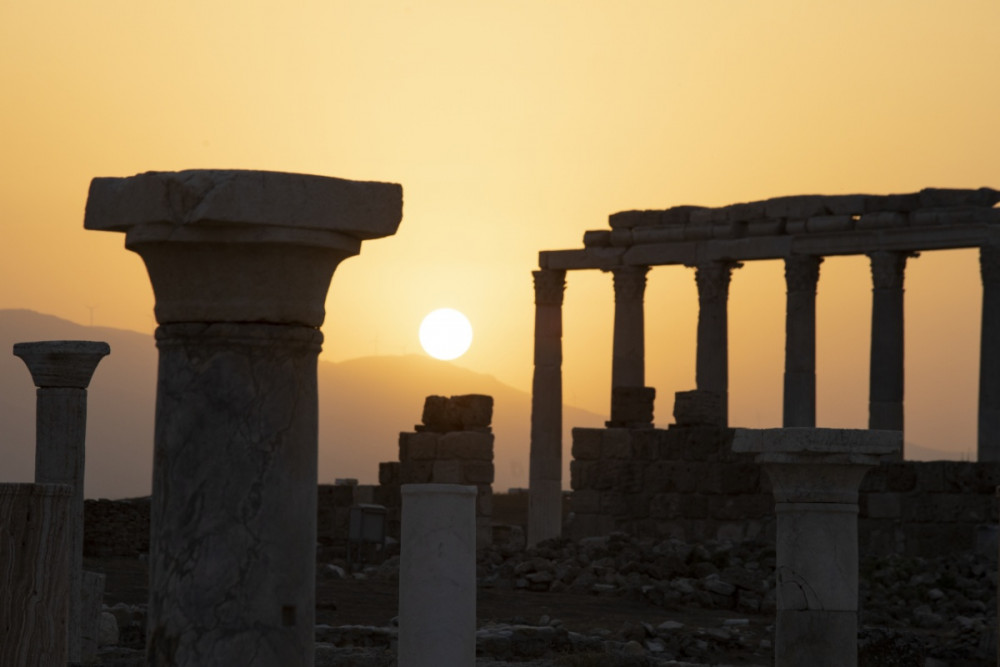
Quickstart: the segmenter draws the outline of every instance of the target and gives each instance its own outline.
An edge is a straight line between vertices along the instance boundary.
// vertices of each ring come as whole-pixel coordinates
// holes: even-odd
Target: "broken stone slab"
[[[722,414],[722,398],[718,393],[706,390],[690,390],[692,391],[675,392],[674,417],[677,426],[725,426],[725,420]]]
[[[414,430],[445,433],[454,431],[471,430],[488,430],[492,421],[493,397],[485,395],[469,394],[449,397],[439,396],[428,396],[425,401],[422,417],[422,425],[417,426]]]

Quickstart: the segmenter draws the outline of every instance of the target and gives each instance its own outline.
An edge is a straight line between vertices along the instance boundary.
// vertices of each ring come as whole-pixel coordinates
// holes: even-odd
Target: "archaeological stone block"
[[[494,434],[477,431],[456,431],[442,434],[438,441],[437,457],[444,459],[454,459],[480,461],[493,461]]]
[[[694,390],[675,393],[674,413],[675,423],[679,426],[725,426],[725,420],[722,416],[723,398],[717,393],[705,390]]]
[[[575,460],[587,461],[600,459],[601,454],[601,445],[604,429],[586,428],[577,427],[572,429],[572,455]]]
[[[441,437],[435,433],[422,432],[420,433],[400,433],[399,440],[399,453],[400,461],[431,460],[438,458],[438,448]]]

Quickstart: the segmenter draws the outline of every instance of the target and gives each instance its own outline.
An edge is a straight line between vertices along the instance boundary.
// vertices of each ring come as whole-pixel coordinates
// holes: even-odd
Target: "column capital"
[[[540,269],[532,272],[534,283],[536,305],[555,305],[560,307],[563,303],[563,299],[566,282],[564,270],[558,270]]]
[[[870,260],[874,289],[903,289],[905,267],[908,258],[920,256],[918,253],[906,251],[876,251],[867,254]]]
[[[724,302],[728,301],[728,291],[732,270],[742,267],[742,263],[730,260],[701,262],[695,266],[695,276],[699,294],[699,300],[703,303]]]
[[[788,292],[810,292],[815,294],[819,276],[820,265],[823,261],[823,257],[811,255],[792,255],[785,258],[785,277]]]
[[[626,301],[642,301],[646,284],[646,277],[649,270],[649,266],[622,266],[610,270],[612,271],[616,303]]]
[[[142,256],[156,296],[155,314],[159,323],[198,322],[248,322],[318,326],[323,323],[326,294],[335,268],[345,258],[359,253],[362,241],[394,234],[402,216],[402,191],[399,185],[274,172],[230,170],[193,170],[177,172],[150,172],[127,178],[97,178],[92,181],[87,202],[84,225],[87,229],[126,232],[126,247]]]
[[[110,353],[110,347],[106,342],[84,341],[41,341],[16,343],[13,347],[13,354],[23,360],[32,376],[33,380],[37,388],[73,388],[86,389],[101,359]]]

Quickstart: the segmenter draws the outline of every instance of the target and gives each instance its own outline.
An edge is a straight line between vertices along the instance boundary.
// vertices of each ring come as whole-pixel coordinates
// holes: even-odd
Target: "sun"
[[[449,308],[443,308],[432,311],[424,318],[419,329],[419,339],[423,348],[430,356],[442,360],[453,360],[463,355],[470,347],[473,336],[473,329],[468,319],[459,311]]]

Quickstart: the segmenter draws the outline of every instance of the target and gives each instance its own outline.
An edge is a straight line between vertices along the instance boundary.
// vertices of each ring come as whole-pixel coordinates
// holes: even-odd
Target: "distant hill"
[[[35,392],[24,363],[9,352],[15,342],[64,339],[108,341],[113,352],[99,364],[89,391],[86,497],[128,497],[148,494],[150,489],[157,352],[151,335],[103,327],[88,327],[28,310],[0,310],[0,455],[0,481],[29,481],[33,478]],[[480,393],[494,396],[496,490],[527,485],[530,423],[530,395],[500,382],[494,377],[419,355],[366,357],[338,363],[320,361],[318,370],[320,409],[319,442],[319,481],[328,483],[339,477],[356,477],[363,483],[377,483],[378,462],[398,459],[398,432],[409,431],[420,421],[424,396]],[[568,406],[564,411],[565,477],[568,481],[569,433],[572,426],[601,426],[606,417]]]

